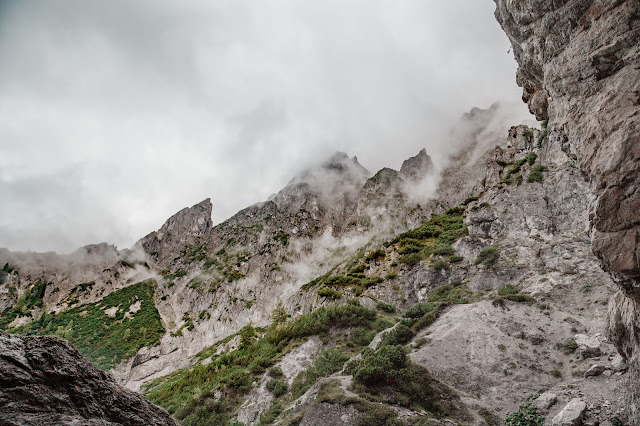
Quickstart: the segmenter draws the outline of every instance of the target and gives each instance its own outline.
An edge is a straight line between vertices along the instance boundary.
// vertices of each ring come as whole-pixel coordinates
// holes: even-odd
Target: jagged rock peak
[[[72,254],[72,256],[98,256],[113,255],[117,256],[118,251],[116,246],[105,242],[95,244],[90,244],[82,247],[76,250]]]
[[[326,160],[314,167],[308,168],[296,176],[288,183],[287,187],[302,183],[306,183],[313,187],[320,185],[325,186],[331,181],[335,183],[339,181],[349,181],[364,184],[365,180],[370,176],[370,172],[360,164],[355,156],[351,158],[344,152],[337,151]]]
[[[172,256],[177,250],[179,251],[185,244],[192,243],[197,239],[206,235],[212,229],[212,221],[211,217],[212,209],[212,205],[210,197],[191,207],[182,209],[167,220],[158,231],[151,233],[140,240],[134,245],[134,249],[141,247],[146,253],[151,254],[161,259],[167,256]]]
[[[400,174],[404,179],[413,180],[420,180],[433,170],[433,163],[431,157],[426,153],[426,149],[424,147],[417,155],[406,160],[403,163],[400,170]]]
[[[166,235],[172,233],[181,233],[185,232],[194,235],[201,235],[211,228],[211,221],[212,205],[210,197],[191,207],[183,209],[169,218],[163,225],[158,232],[160,240]]]
[[[129,425],[178,425],[166,411],[152,404],[139,394],[118,386],[110,376],[95,367],[65,340],[55,337],[21,337],[0,332],[0,424],[9,425],[41,424],[72,425],[124,424]]]

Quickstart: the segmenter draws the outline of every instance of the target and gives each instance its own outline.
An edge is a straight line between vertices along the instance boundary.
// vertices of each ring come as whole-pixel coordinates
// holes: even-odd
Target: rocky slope
[[[513,1],[496,0],[496,17],[511,40],[518,63],[517,83],[523,87],[523,99],[539,120],[547,120],[549,140],[575,159],[579,168],[588,180],[592,197],[589,205],[590,235],[593,250],[619,285],[621,293],[610,302],[609,333],[621,354],[636,364],[640,346],[640,230],[640,195],[637,178],[640,172],[640,135],[638,127],[640,108],[640,3],[634,0]],[[633,418],[640,418],[636,392]]]
[[[619,392],[630,376],[625,362],[605,335],[606,303],[616,287],[590,250],[588,211],[590,188],[576,166],[574,157],[543,130],[518,125],[496,135],[490,124],[498,112],[496,107],[465,114],[455,135],[460,149],[434,185],[434,168],[425,150],[405,162],[399,171],[385,168],[372,176],[355,159],[339,153],[317,167],[302,173],[267,201],[248,207],[219,225],[212,226],[210,199],[181,211],[129,250],[119,251],[108,245],[89,246],[67,256],[0,252],[3,309],[0,325],[17,333],[65,336],[100,368],[108,369],[121,384],[139,390],[185,424],[316,424],[321,421],[337,424],[374,424],[377,418],[396,424],[497,424],[536,394],[545,393],[533,402],[539,419],[567,418],[575,411],[586,424],[613,424],[626,416]]]
[[[166,411],[150,403],[138,394],[118,386],[110,376],[92,365],[85,359],[67,341],[54,337],[19,337],[0,332],[0,424],[7,425],[172,425],[177,424]]]
[[[388,168],[373,176],[354,159],[339,152],[319,166],[302,172],[268,201],[248,207],[216,227],[211,224],[212,203],[208,199],[173,215],[159,230],[144,237],[130,250],[119,251],[106,243],[84,247],[70,255],[0,252],[0,264],[5,265],[1,272],[0,307],[3,311],[0,327],[23,333],[55,333],[69,339],[102,368],[110,368],[121,383],[136,390],[144,382],[189,364],[189,358],[212,342],[231,334],[248,323],[265,324],[279,301],[286,302],[298,288],[371,240],[419,224],[428,214],[408,192],[423,181],[434,178],[431,160],[424,150],[403,165],[399,173]],[[144,337],[132,342],[120,340],[124,329],[145,330]],[[102,345],[99,349],[85,342],[93,327],[111,330],[92,337]],[[386,172],[392,172],[394,184],[387,186]],[[109,359],[103,354],[110,351],[116,355]],[[150,291],[147,286],[134,283],[152,283]]]

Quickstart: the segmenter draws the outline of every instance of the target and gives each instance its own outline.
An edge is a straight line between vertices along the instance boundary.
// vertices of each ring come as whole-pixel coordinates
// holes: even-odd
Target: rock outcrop
[[[96,368],[66,341],[55,337],[19,337],[0,332],[0,424],[7,425],[162,425],[178,425],[166,411],[152,404],[139,394],[123,388],[116,384],[110,376]]]
[[[144,251],[160,261],[175,257],[186,244],[196,244],[198,238],[205,236],[212,227],[211,212],[212,214],[212,204],[209,198],[208,198],[190,208],[184,208],[169,218],[159,230],[151,233],[136,243],[136,247],[141,247]]]
[[[607,270],[614,274],[628,295],[640,298],[640,191],[638,179],[640,172],[640,3],[633,0],[510,1],[497,0],[496,17],[511,40],[518,63],[517,82],[523,89],[523,99],[539,120],[548,120],[549,142],[558,144],[576,158],[580,169],[588,178],[595,197],[590,214],[593,248]]]
[[[511,41],[518,64],[517,82],[523,89],[523,100],[528,103],[530,111],[541,121],[547,120],[548,143],[556,145],[573,158],[590,184],[592,199],[589,209],[590,231],[592,249],[618,284],[623,294],[612,299],[610,305],[609,334],[621,354],[637,365],[640,351],[640,207],[640,76],[640,2],[633,0],[496,0],[495,15]],[[638,404],[631,403],[630,410],[638,410]],[[639,418],[638,411],[631,417]]]

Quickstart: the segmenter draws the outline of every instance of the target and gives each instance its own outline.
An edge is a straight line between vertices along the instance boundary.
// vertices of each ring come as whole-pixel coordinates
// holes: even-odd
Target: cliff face
[[[95,367],[80,355],[67,341],[54,337],[21,337],[9,335],[0,331],[0,423],[4,425],[43,425],[47,424],[68,425],[177,425],[166,411],[150,403],[137,393],[125,389],[117,385],[110,376]]]
[[[496,0],[496,16],[512,43],[518,65],[517,82],[523,89],[523,99],[539,120],[548,120],[548,143],[556,145],[576,160],[581,171],[589,182],[592,198],[589,207],[590,232],[592,249],[623,292],[610,301],[609,334],[622,355],[637,360],[640,349],[640,166],[640,2],[633,0]]]
[[[516,59],[520,66],[517,73],[517,82],[523,89],[523,99],[539,120],[548,120],[550,143],[558,144],[576,158],[580,169],[589,180],[594,197],[590,213],[592,245],[595,253],[629,296],[640,299],[640,193],[638,182],[640,167],[640,139],[639,124],[640,102],[640,4],[636,1],[586,0],[564,1],[541,0],[535,1],[517,1],[497,0],[496,16],[513,44]]]

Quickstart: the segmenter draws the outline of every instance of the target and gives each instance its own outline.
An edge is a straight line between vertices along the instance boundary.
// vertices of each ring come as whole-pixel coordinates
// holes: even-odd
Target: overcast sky
[[[214,205],[213,219],[216,223],[281,189],[296,172],[340,150],[356,156],[372,173],[384,166],[399,168],[402,161],[425,147],[436,159],[447,151],[443,136],[453,121],[474,106],[487,107],[497,101],[512,102],[524,114],[515,80],[516,65],[507,40],[493,16],[493,0],[351,0],[103,1],[67,0],[36,2],[0,0],[0,246],[15,250],[70,251],[82,245],[106,241],[124,248],[158,227],[174,212],[210,196]]]

